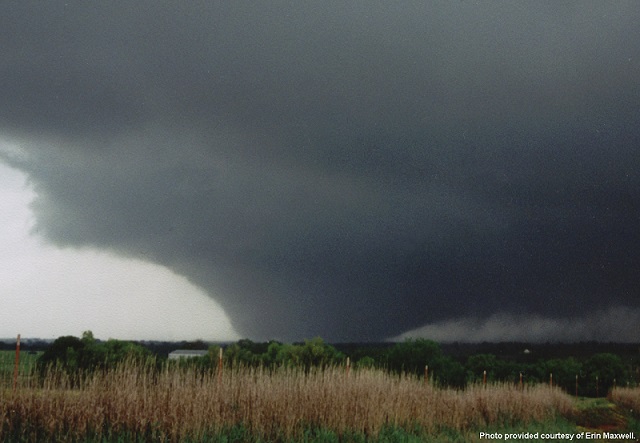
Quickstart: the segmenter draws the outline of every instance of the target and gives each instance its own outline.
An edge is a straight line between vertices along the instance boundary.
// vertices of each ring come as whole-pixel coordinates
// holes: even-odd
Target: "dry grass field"
[[[614,403],[633,412],[635,416],[640,418],[640,388],[634,388],[618,387],[611,390],[609,396],[610,400]]]
[[[310,429],[327,429],[339,436],[352,433],[375,439],[382,429],[389,426],[435,433],[451,430],[463,431],[490,427],[513,426],[548,420],[571,413],[573,402],[567,394],[544,385],[519,387],[505,384],[471,386],[463,391],[434,387],[415,377],[394,375],[378,370],[362,370],[346,373],[344,368],[313,369],[309,372],[285,368],[274,370],[246,368],[225,371],[221,374],[169,366],[161,371],[146,366],[130,363],[110,371],[83,376],[74,386],[66,374],[51,370],[42,381],[23,384],[15,391],[9,388],[0,391],[0,441],[45,441],[49,440],[84,441],[108,441],[122,434],[139,441],[203,441],[238,425],[263,441],[300,441]]]

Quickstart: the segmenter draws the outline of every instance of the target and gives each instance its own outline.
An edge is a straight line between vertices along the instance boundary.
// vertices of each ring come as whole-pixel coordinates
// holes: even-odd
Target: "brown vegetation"
[[[614,403],[630,412],[637,417],[640,417],[640,388],[615,387],[617,388],[612,389],[609,395],[609,399]]]
[[[515,385],[474,385],[464,390],[442,389],[426,384],[416,377],[392,375],[378,370],[362,370],[346,373],[343,368],[313,369],[307,372],[294,369],[239,368],[225,371],[219,379],[217,372],[171,367],[158,371],[151,367],[129,364],[105,372],[98,372],[83,377],[74,388],[66,375],[56,371],[51,371],[39,385],[22,386],[14,392],[10,389],[0,390],[0,440],[9,436],[32,441],[62,436],[67,439],[91,437],[104,438],[126,432],[145,439],[196,439],[241,424],[253,434],[270,439],[299,437],[307,428],[329,429],[337,433],[356,432],[374,437],[386,424],[410,428],[417,425],[427,432],[437,432],[446,428],[465,430],[546,420],[557,414],[568,414],[572,407],[571,398],[561,391],[544,385],[526,386],[521,390]]]

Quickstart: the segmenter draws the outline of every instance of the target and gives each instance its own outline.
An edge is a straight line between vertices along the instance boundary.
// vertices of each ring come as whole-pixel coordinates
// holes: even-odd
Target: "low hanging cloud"
[[[539,315],[517,315],[506,313],[495,314],[485,319],[474,317],[454,319],[430,324],[405,333],[391,339],[393,341],[399,341],[410,338],[424,338],[444,342],[499,342],[512,341],[535,342],[584,342],[589,341],[612,342],[638,342],[638,331],[634,326],[640,324],[640,309],[613,307],[600,312],[593,312],[583,315],[559,318],[547,317]]]
[[[94,5],[55,1],[6,3],[0,7],[0,30],[6,37],[0,67],[0,136],[17,149],[0,154],[4,162],[27,173],[37,197],[33,205],[36,234],[61,247],[91,247],[164,265],[216,297],[239,333],[255,339],[297,339],[319,335],[331,340],[381,340],[422,326],[472,317],[486,320],[498,312],[529,318],[570,318],[578,309],[601,313],[612,307],[638,309],[640,280],[640,180],[638,164],[640,88],[640,11],[634,2],[594,3],[587,8],[563,4],[496,3],[270,2],[265,4],[144,2]]]

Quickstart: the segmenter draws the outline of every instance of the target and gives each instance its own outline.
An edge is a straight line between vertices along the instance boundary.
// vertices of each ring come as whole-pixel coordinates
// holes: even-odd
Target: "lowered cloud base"
[[[545,338],[633,338],[637,315],[615,320],[616,306],[640,309],[640,229],[640,123],[640,9],[637,2],[591,2],[588,9],[572,2],[403,2],[401,8],[395,2],[185,2],[139,1],[120,5],[51,0],[47,2],[0,2],[0,32],[5,35],[0,62],[0,141],[0,162],[25,173],[32,191],[33,235],[56,247],[92,250],[156,265],[185,279],[217,302],[241,337],[294,341],[319,335],[329,341],[381,341],[426,324],[450,337],[500,339]],[[194,292],[171,291],[172,304],[190,300]],[[53,305],[64,295],[41,291]],[[33,272],[33,261],[26,260],[19,272]],[[145,271],[137,286],[155,282]],[[73,266],[64,278],[81,273]],[[86,310],[96,305],[85,296]],[[145,305],[155,310],[155,297]]]
[[[518,315],[506,313],[498,313],[484,319],[473,317],[466,317],[429,324],[394,337],[391,341],[401,341],[408,338],[426,338],[441,342],[496,342],[513,341],[536,342],[577,342],[584,341],[615,342],[640,342],[640,308],[612,307],[601,312],[591,312],[585,315],[568,318],[555,318],[536,315]]]

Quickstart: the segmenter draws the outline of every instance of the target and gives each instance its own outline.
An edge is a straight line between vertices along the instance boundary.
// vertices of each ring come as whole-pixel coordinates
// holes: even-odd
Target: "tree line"
[[[462,359],[457,359],[445,354],[436,342],[424,339],[410,339],[382,348],[363,348],[351,349],[351,357],[318,337],[294,344],[272,341],[260,343],[245,339],[224,346],[193,342],[184,348],[208,349],[208,353],[204,356],[180,361],[166,361],[166,355],[156,355],[144,346],[131,342],[111,339],[106,341],[95,340],[91,331],[85,331],[80,338],[72,336],[60,337],[52,343],[38,359],[38,367],[42,372],[52,365],[56,365],[71,373],[83,371],[107,370],[126,360],[136,360],[161,367],[166,364],[200,367],[204,370],[217,367],[221,348],[225,367],[250,366],[271,368],[282,367],[295,367],[307,369],[315,367],[346,366],[348,361],[352,369],[375,368],[397,373],[409,373],[428,377],[428,381],[437,385],[462,388],[471,383],[495,382],[520,383],[550,383],[572,394],[577,391],[580,396],[603,396],[614,386],[637,386],[640,376],[640,368],[637,361],[623,361],[621,357],[612,353],[599,353],[580,359],[572,357],[562,358],[540,359],[534,362],[520,362],[485,353],[475,354]]]

